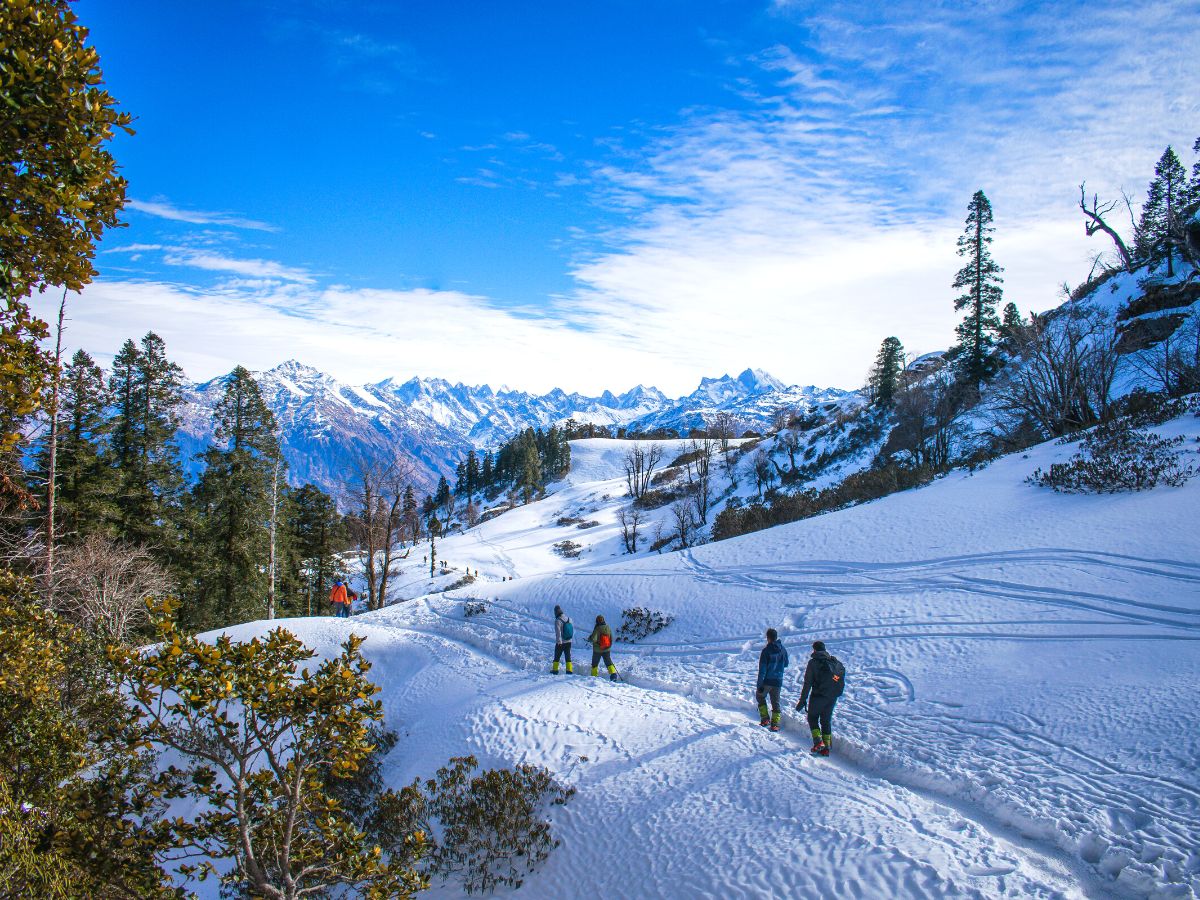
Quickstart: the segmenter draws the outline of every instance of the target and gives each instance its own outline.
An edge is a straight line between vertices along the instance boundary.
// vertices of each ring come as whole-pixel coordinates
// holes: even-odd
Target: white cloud
[[[276,279],[310,285],[315,280],[312,274],[304,269],[286,266],[274,261],[258,259],[241,259],[229,257],[213,252],[204,252],[177,248],[163,256],[164,262],[171,265],[197,268],[210,271],[227,272],[258,279]]]
[[[127,203],[127,208],[149,215],[165,219],[193,224],[215,225],[271,232],[279,231],[277,227],[270,224],[225,213],[182,209],[165,200],[145,201],[130,199]]]
[[[507,382],[524,389],[545,391],[555,387],[596,393],[607,388],[631,387],[639,381],[667,383],[676,375],[662,359],[610,336],[583,333],[527,310],[502,309],[480,297],[452,291],[407,291],[324,289],[263,283],[203,291],[168,283],[100,280],[69,302],[66,339],[70,349],[85,348],[106,364],[124,340],[154,330],[164,338],[170,354],[194,380],[202,380],[228,371],[237,363],[259,371],[293,357],[355,385],[394,376],[432,375],[473,384]],[[694,389],[694,381],[678,392]]]

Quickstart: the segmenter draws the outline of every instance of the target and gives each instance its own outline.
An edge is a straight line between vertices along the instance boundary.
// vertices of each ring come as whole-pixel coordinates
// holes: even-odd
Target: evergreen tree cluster
[[[118,542],[147,548],[176,586],[183,601],[180,618],[189,628],[204,629],[266,616],[271,574],[269,567],[271,524],[275,521],[276,614],[304,614],[317,610],[338,571],[336,554],[347,546],[345,528],[332,498],[312,485],[289,488],[274,419],[249,371],[239,365],[230,376],[216,411],[214,442],[200,455],[204,466],[194,485],[187,485],[176,440],[183,401],[181,368],[169,360],[163,340],[151,331],[137,343],[127,340],[116,356],[108,378],[87,352],[80,349],[62,371],[55,481],[61,540],[68,546],[98,534]],[[47,494],[48,448],[43,441],[29,476],[33,494]]]
[[[542,493],[546,484],[564,477],[570,469],[570,450],[568,430],[553,424],[549,429],[528,428],[505,443],[494,453],[482,453],[482,462],[472,451],[460,466],[454,493],[469,502],[476,493],[491,499],[508,490],[516,490],[525,504]]]

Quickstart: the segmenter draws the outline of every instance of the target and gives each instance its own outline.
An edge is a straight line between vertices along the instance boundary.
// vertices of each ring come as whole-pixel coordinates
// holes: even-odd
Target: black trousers
[[[603,651],[593,650],[591,664],[592,668],[597,668],[602,657],[607,667],[614,667],[611,657],[611,652],[608,650]]]
[[[572,645],[569,641],[565,643],[556,643],[555,648],[554,662],[557,663],[565,654],[565,661],[571,664],[571,655]]]
[[[837,700],[836,698],[810,698],[808,705],[808,722],[811,729],[818,729],[824,734],[831,734],[831,722],[833,710]]]

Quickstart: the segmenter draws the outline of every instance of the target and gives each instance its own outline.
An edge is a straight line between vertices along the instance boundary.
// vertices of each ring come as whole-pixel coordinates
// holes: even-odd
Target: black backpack
[[[846,671],[844,666],[836,657],[830,656],[824,662],[825,677],[821,679],[821,694],[825,696],[840,697],[844,691]]]

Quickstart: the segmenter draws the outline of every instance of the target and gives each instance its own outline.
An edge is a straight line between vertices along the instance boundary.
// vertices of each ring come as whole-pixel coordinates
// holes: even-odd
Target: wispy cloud
[[[212,252],[203,252],[178,248],[164,255],[163,261],[170,265],[191,267],[209,271],[226,272],[257,279],[283,280],[300,284],[312,284],[315,280],[313,274],[306,270],[281,264],[271,260],[235,258]]]
[[[581,286],[562,310],[579,327],[618,335],[640,347],[658,346],[681,366],[732,367],[749,355],[785,379],[858,384],[882,337],[895,333],[913,350],[938,349],[953,341],[950,281],[959,262],[953,250],[971,192],[984,187],[997,210],[996,258],[1006,269],[1006,297],[1025,309],[1053,306],[1059,283],[1086,275],[1088,252],[1104,248],[1085,241],[1074,206],[1079,182],[1142,189],[1164,144],[1193,139],[1200,108],[1193,86],[1200,78],[1200,16],[1183,14],[1195,3],[1030,7],[1004,1],[980,5],[776,3],[777,13],[797,21],[796,36],[742,60],[734,86],[741,106],[694,111],[679,127],[655,130],[644,143],[631,138],[593,171],[599,202],[624,215],[626,223],[605,233],[606,248],[578,259],[572,272]]]
[[[127,202],[127,208],[148,215],[169,220],[202,225],[214,225],[271,232],[279,231],[278,227],[267,223],[222,212],[210,212],[184,209],[176,206],[166,200],[144,201],[132,199]]]

